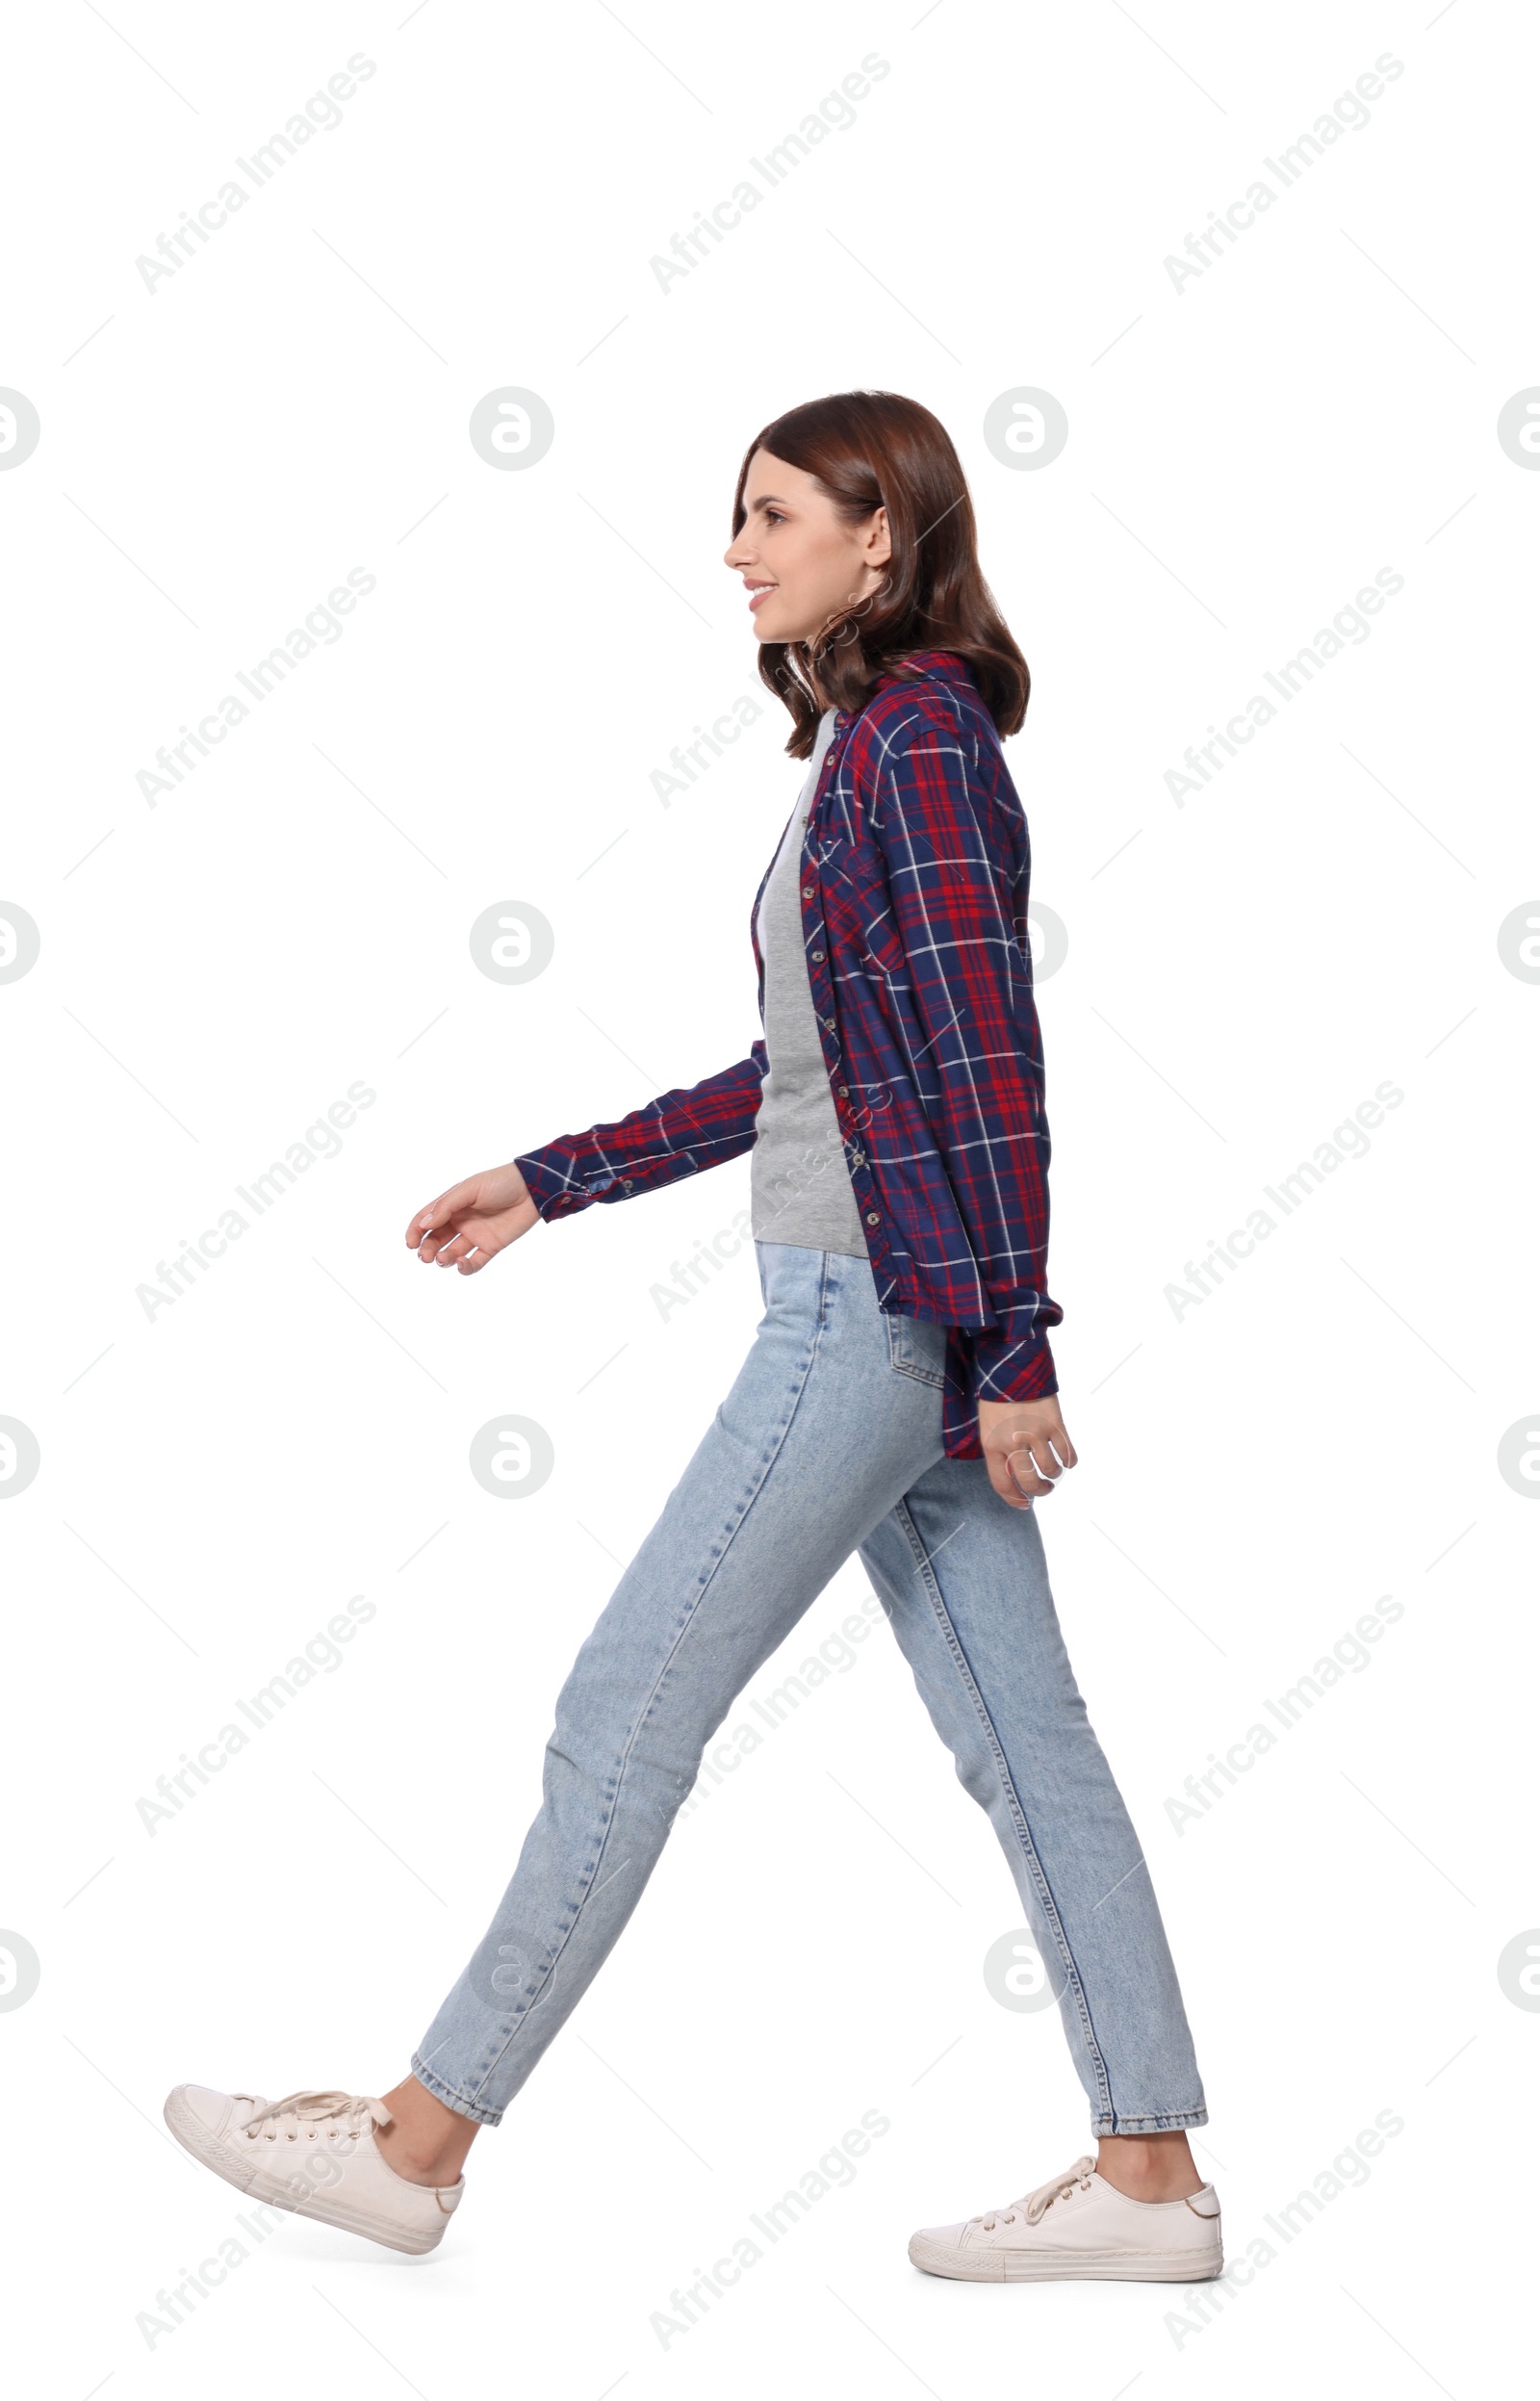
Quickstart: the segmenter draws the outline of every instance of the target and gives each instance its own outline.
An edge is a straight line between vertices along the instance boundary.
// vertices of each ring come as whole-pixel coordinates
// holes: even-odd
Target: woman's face
[[[879,587],[892,552],[886,510],[881,506],[862,522],[852,526],[839,517],[834,503],[810,475],[760,450],[752,456],[744,489],[745,523],[724,555],[729,569],[742,576],[759,642],[789,643],[809,641],[825,625]]]

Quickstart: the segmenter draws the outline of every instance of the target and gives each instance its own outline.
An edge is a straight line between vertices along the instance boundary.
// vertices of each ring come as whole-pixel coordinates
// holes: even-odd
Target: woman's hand
[[[985,1460],[992,1488],[1011,1507],[1029,1510],[1034,1497],[1051,1492],[1064,1469],[1076,1465],[1078,1456],[1069,1438],[1055,1396],[1014,1403],[979,1402],[978,1421]]]
[[[511,1164],[486,1171],[457,1184],[417,1213],[406,1229],[405,1241],[424,1262],[456,1267],[462,1275],[474,1274],[538,1222],[538,1213],[518,1166]]]

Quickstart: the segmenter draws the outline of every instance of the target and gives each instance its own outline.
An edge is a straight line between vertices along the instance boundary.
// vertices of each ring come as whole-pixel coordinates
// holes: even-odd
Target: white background
[[[1533,21],[1519,7],[845,5],[749,13],[661,5],[198,8],[65,5],[13,25],[5,113],[8,296],[0,378],[39,411],[38,450],[1,481],[7,900],[40,927],[38,965],[3,987],[9,1320],[0,1407],[37,1435],[41,1469],[1,1512],[8,1588],[3,1923],[39,1954],[37,1995],[0,2019],[10,2179],[11,2375],[28,2393],[663,2393],[1084,2391],[1481,2393],[1505,2373],[1537,2021],[1499,1989],[1498,1954],[1540,1918],[1518,1788],[1536,1519],[1497,1468],[1499,1440],[1536,1403],[1529,1115],[1539,988],[1503,966],[1497,928],[1539,891],[1529,755],[1536,479],[1499,447],[1498,410],[1538,376],[1531,297]],[[1043,985],[1062,1400],[1083,1461],[1044,1522],[1070,1652],[1151,1859],[1197,2039],[1232,2256],[1385,2110],[1404,2130],[1207,2322],[1156,2286],[953,2286],[909,2268],[909,2232],[1020,2193],[1085,2149],[1083,2104],[1055,2016],[1001,2008],[981,1963],[1019,1915],[1004,1862],[939,1747],[884,1627],[680,1827],[620,1949],[499,2132],[481,2137],[452,2235],[425,2263],[295,2220],[152,2345],[135,2320],[235,2230],[237,2196],[177,2152],[159,2122],[169,2085],[388,2087],[484,1925],[531,1815],[557,1685],[742,1358],[760,1305],[750,1252],[665,1319],[652,1289],[747,1203],[748,1165],[548,1228],[474,1280],[424,1274],[401,1243],[407,1216],[450,1179],[741,1057],[757,1028],[747,910],[798,783],[722,551],[742,447],[780,409],[855,384],[911,393],[952,429],[973,486],[986,569],[1035,673],[1028,729],[1007,751],[1068,959]],[[358,1591],[377,1613],[329,1672],[153,1835],[135,1806]],[[135,778],[357,566],[376,587],[279,690],[152,808]],[[1163,779],[1384,567],[1405,587],[1239,758],[1177,808]],[[664,2343],[649,2321],[871,2108],[891,2130],[701,2322]],[[1178,1834],[1166,1805],[1386,1592],[1405,1614],[1270,1755]],[[1178,1317],[1165,1292],[1386,1079],[1405,1100],[1219,1291]],[[360,51],[377,67],[322,133],[153,293],[135,265]],[[376,1102],[183,1297],[149,1318],[137,1293],[357,1080]],[[648,264],[874,52],[890,70],[741,225],[666,292]],[[1388,51],[1405,71],[1230,247],[1178,291],[1164,264]],[[546,399],[556,438],[527,472],[495,473],[466,436],[475,402],[510,383]],[[512,1505],[471,1479],[471,1436],[508,1410],[550,1430],[554,1473]],[[984,445],[985,409],[1016,385],[1053,392],[1071,428],[1054,464],[1015,473]],[[520,987],[476,970],[468,928],[505,900],[551,919],[554,961]],[[665,810],[652,772],[743,693],[764,703],[743,741]],[[866,1595],[848,1569],[760,1682],[779,1684]]]

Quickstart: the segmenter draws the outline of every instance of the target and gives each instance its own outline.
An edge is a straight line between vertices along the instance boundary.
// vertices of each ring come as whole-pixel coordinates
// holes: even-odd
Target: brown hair
[[[887,510],[893,549],[884,581],[874,594],[833,618],[808,642],[760,644],[759,678],[784,702],[794,720],[785,752],[798,759],[809,757],[821,710],[812,681],[835,708],[853,711],[865,705],[881,674],[901,672],[903,658],[920,649],[960,653],[971,665],[997,731],[1004,736],[1020,730],[1031,688],[1027,663],[1001,616],[978,563],[975,521],[962,464],[943,426],[927,408],[896,393],[858,391],[826,397],[796,407],[766,426],[749,445],[737,481],[732,521],[734,539],[745,522],[744,491],[752,457],[760,450],[812,476],[849,525],[862,522],[881,506]]]

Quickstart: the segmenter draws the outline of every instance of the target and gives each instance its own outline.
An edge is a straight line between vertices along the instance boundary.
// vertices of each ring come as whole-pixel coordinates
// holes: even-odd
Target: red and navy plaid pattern
[[[930,650],[883,678],[863,710],[837,716],[802,843],[802,911],[809,981],[844,1150],[883,1308],[950,1328],[943,1433],[950,1457],[978,1457],[977,1402],[1036,1398],[1059,1388],[1047,1336],[1064,1313],[1046,1290],[1049,1140],[1027,922],[1030,855],[1027,826],[994,727],[963,658]],[[542,1217],[554,1221],[597,1201],[617,1201],[718,1164],[751,1148],[768,1057],[761,1039],[743,1060],[687,1090],[674,1089],[629,1116],[520,1155],[518,1162]],[[762,1013],[764,966],[751,917]]]

